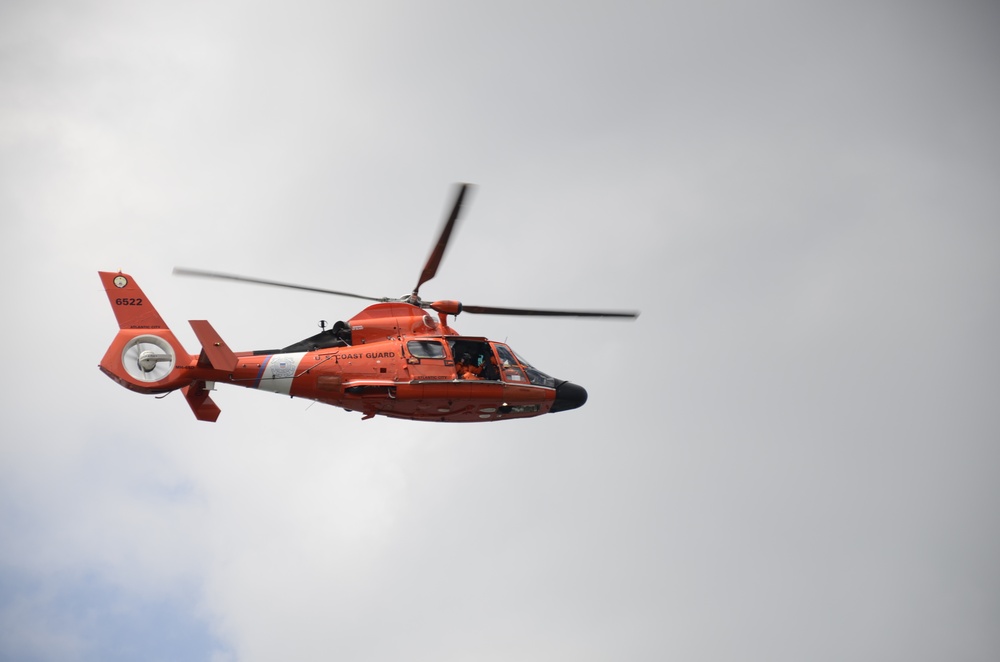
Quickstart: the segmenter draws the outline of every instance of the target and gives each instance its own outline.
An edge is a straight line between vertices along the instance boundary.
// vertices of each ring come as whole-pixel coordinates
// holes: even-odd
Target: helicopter
[[[316,401],[361,413],[364,421],[377,415],[404,419],[447,422],[484,422],[525,418],[580,408],[588,399],[587,391],[578,384],[549,376],[520,356],[504,342],[460,334],[450,326],[449,318],[464,313],[503,315],[595,318],[635,320],[638,311],[551,310],[469,305],[453,300],[423,301],[418,290],[436,275],[471,184],[458,184],[453,205],[412,292],[399,298],[378,297],[218,272],[176,267],[174,274],[235,281],[344,296],[373,302],[349,320],[336,322],[330,328],[321,320],[319,333],[281,348],[234,352],[206,319],[188,322],[202,347],[198,354],[188,354],[131,275],[120,272],[98,272],[120,328],[99,365],[100,370],[123,387],[136,392],[161,396],[179,389],[198,420],[216,422],[221,411],[210,395],[222,383]]]

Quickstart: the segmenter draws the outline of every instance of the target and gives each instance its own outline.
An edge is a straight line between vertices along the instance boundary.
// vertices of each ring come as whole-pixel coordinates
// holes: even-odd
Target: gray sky
[[[1000,77],[1000,8],[989,2],[558,3],[224,2],[8,2],[0,6],[0,252],[7,372],[0,406],[6,423],[0,452],[0,660],[435,660],[995,660],[1000,652],[1000,352]],[[132,272],[190,352],[198,346],[185,320],[208,318],[234,349],[281,346],[312,334],[319,319],[349,319],[361,306],[349,299],[172,277],[173,265],[222,270],[382,296],[408,293],[426,259],[456,180],[478,184],[439,274],[420,293],[491,306],[641,308],[635,324],[460,316],[458,330],[506,341],[546,372],[585,385],[591,398],[583,409],[532,420],[469,427],[373,419],[297,400],[222,386],[218,424],[199,423],[176,394],[161,400],[127,393],[95,368],[116,329],[97,270]]]

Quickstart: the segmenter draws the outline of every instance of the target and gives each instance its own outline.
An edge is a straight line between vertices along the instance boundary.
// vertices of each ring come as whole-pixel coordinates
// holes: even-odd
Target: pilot
[[[499,381],[500,377],[499,369],[495,355],[490,351],[486,360],[480,367],[480,378],[486,380]]]

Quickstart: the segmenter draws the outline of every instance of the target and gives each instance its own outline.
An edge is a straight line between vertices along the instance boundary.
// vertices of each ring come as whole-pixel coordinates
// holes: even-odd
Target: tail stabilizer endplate
[[[235,355],[207,320],[190,320],[189,322],[203,348],[198,363],[199,367],[210,367],[214,369],[229,372],[235,370],[238,360]]]
[[[204,381],[196,381],[182,389],[185,398],[197,419],[202,421],[215,422],[221,413],[220,409],[210,397],[210,392]]]

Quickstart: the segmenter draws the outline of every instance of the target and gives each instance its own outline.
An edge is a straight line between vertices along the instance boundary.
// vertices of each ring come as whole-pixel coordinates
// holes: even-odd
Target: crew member
[[[456,364],[456,371],[459,378],[467,380],[480,379],[480,368],[474,364],[471,355],[465,352]]]

